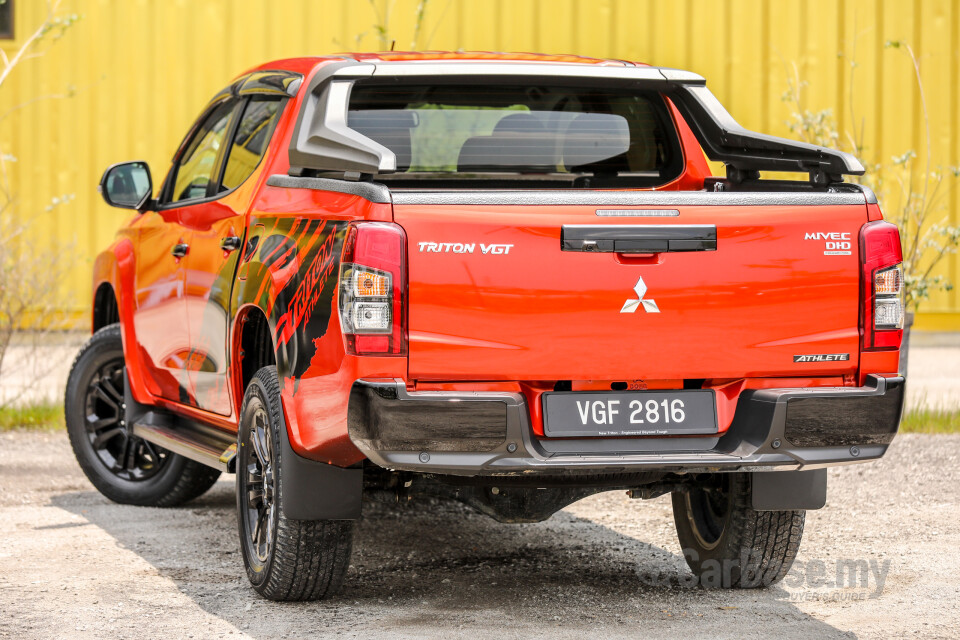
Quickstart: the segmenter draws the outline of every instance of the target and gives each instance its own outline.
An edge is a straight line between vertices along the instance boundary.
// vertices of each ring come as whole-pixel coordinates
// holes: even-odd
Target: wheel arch
[[[136,302],[135,286],[136,276],[136,254],[132,237],[125,236],[117,239],[110,247],[99,254],[94,262],[93,277],[93,303],[91,317],[91,328],[95,331],[114,322],[120,322],[128,379],[134,399],[144,404],[154,404],[155,398],[143,373],[143,362],[135,332],[133,319]]]
[[[102,282],[96,288],[94,296],[92,319],[92,331],[95,332],[108,325],[120,322],[119,311],[116,294],[113,285],[109,282]]]
[[[239,413],[247,387],[255,374],[262,367],[276,364],[276,354],[274,332],[267,315],[258,305],[249,304],[240,308],[235,319],[230,360],[234,363],[233,384],[235,405]]]

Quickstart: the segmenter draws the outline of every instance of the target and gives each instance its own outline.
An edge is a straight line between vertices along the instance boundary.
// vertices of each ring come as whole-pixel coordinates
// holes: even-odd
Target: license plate
[[[700,434],[714,434],[717,430],[716,404],[713,390],[685,390],[677,391],[574,392],[552,392],[543,394],[544,432],[547,437],[593,437],[658,436]]]

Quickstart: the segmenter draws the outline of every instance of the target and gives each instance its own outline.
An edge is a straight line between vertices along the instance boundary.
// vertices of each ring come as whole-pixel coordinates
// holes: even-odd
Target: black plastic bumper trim
[[[787,403],[785,437],[794,445],[800,447],[843,446],[870,444],[888,445],[896,434],[904,402],[904,379],[885,379],[885,390],[876,389],[870,393],[847,397],[791,397]]]
[[[348,428],[351,439],[373,449],[403,451],[445,450],[478,452],[491,451],[504,443],[506,436],[507,408],[505,403],[498,401],[458,401],[442,402],[432,397],[406,396],[405,401],[398,401],[394,390],[358,382],[352,387],[348,412]]]
[[[861,462],[882,457],[889,444],[865,442],[859,445],[798,447],[784,437],[788,403],[792,400],[813,399],[826,403],[834,399],[873,398],[881,402],[888,393],[894,394],[894,402],[902,406],[903,378],[884,378],[870,374],[865,387],[829,387],[753,390],[742,393],[731,428],[721,436],[710,438],[642,438],[545,440],[535,438],[529,425],[529,414],[523,394],[500,392],[408,392],[402,379],[387,383],[358,381],[355,385],[375,388],[378,396],[399,403],[418,401],[425,412],[435,403],[502,402],[506,407],[506,439],[498,448],[483,452],[459,450],[447,443],[442,450],[401,451],[378,449],[350,434],[353,442],[374,464],[391,469],[463,476],[637,471],[650,470],[681,473],[731,471],[772,471],[807,470]],[[895,422],[889,422],[886,427],[894,433],[899,422],[898,413]],[[351,404],[360,401],[361,395],[351,395]],[[357,408],[350,406],[350,415],[361,415]],[[892,421],[890,411],[882,411],[885,420]]]

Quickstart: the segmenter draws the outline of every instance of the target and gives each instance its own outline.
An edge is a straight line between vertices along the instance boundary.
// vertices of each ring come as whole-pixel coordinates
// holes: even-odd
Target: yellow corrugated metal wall
[[[0,146],[13,156],[11,190],[16,195],[21,215],[35,218],[38,242],[74,243],[82,258],[69,282],[78,312],[89,305],[89,268],[93,255],[108,243],[125,214],[102,203],[94,186],[109,163],[130,159],[148,159],[159,182],[180,139],[207,99],[245,68],[273,58],[351,50],[378,50],[381,45],[375,25],[385,23],[398,50],[411,47],[419,0],[270,0],[62,0],[61,11],[82,14],[82,19],[58,41],[43,45],[46,55],[23,62],[0,91],[0,113],[39,97],[73,92],[72,97],[40,100],[0,120]],[[671,0],[429,0],[416,46],[420,49],[531,51],[621,58],[689,69],[701,73],[730,112],[746,127],[785,136],[790,109],[781,99],[793,62],[806,82],[806,107],[833,108],[842,128],[850,128],[849,96],[853,93],[856,112],[867,124],[867,145],[883,160],[912,148],[923,157],[923,125],[909,59],[901,51],[884,47],[887,40],[908,40],[920,56],[932,124],[934,164],[960,165],[960,0],[732,0]],[[960,290],[934,295],[918,319],[917,328],[960,329]],[[15,39],[0,42],[8,53],[41,21],[45,8],[42,0],[15,0]],[[954,225],[960,217],[960,203],[956,189],[946,199]],[[959,260],[952,255],[942,270],[960,284]],[[46,213],[52,197],[73,193],[76,200]],[[858,67],[851,83],[851,58],[855,43]]]

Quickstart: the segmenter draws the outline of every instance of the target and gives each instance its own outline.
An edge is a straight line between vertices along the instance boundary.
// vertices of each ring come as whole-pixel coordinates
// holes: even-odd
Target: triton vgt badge
[[[638,306],[642,305],[644,310],[649,313],[659,313],[660,311],[656,303],[653,299],[644,299],[647,288],[641,276],[632,290],[636,293],[637,299],[627,299],[620,312],[623,313],[631,313],[635,312]]]
[[[474,253],[477,247],[477,243],[449,243],[427,242],[419,242],[419,252],[424,253],[455,253],[459,254],[470,253]],[[505,255],[509,254],[513,244],[487,244],[479,243],[480,252],[485,255]]]

